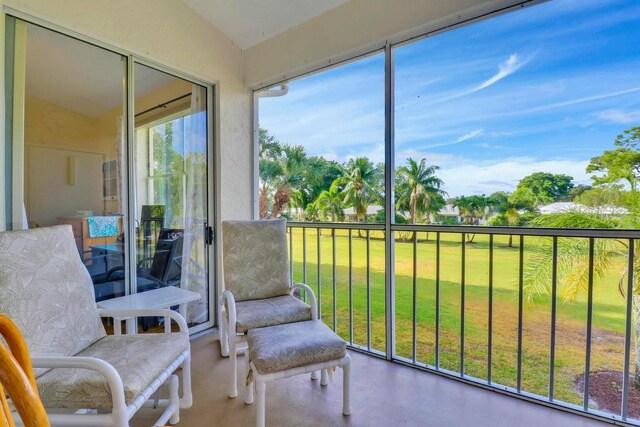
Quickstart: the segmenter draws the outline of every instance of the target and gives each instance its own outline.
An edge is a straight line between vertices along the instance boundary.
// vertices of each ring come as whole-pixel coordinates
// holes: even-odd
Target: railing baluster
[[[336,297],[337,293],[336,284],[336,230],[332,228],[332,254],[333,260],[332,258],[333,269],[332,273],[333,295],[333,332],[337,331],[337,308]]]
[[[460,303],[461,303],[460,314],[460,376],[464,377],[464,365],[465,329],[465,283],[466,261],[466,233],[462,233],[461,238],[461,280]]]
[[[557,269],[558,247],[558,239],[555,235],[553,238],[552,257],[552,289],[551,314],[550,359],[549,382],[549,401],[553,401],[554,397],[555,365],[556,329],[557,299]]]
[[[317,313],[318,319],[322,319],[322,298],[321,287],[322,289],[321,282],[321,229],[317,227],[317,287],[318,291],[317,296]]]
[[[522,377],[522,352],[523,336],[522,332],[523,326],[523,303],[524,281],[524,236],[521,234],[519,241],[519,277],[518,284],[519,282],[518,297],[518,315],[517,362],[517,392],[521,393]]]
[[[590,378],[591,346],[593,307],[593,284],[594,262],[594,237],[589,237],[589,265],[588,288],[587,320],[587,330],[585,356],[584,392],[583,399],[583,410],[588,412],[589,388]]]
[[[349,341],[350,345],[353,345],[354,326],[353,305],[353,260],[352,231],[353,230],[349,229],[349,285],[349,312],[350,326]]]
[[[293,229],[292,227],[288,227],[289,231],[289,251],[290,257],[289,255],[290,261],[290,280],[292,284],[294,282],[293,277],[293,265],[294,261],[293,248]]]
[[[412,281],[413,288],[412,313],[412,318],[413,322],[412,327],[412,360],[414,364],[416,362],[417,346],[417,232],[413,232],[413,283]]]
[[[367,350],[370,351],[371,349],[371,303],[370,280],[370,230],[366,230],[366,240],[367,238],[366,247],[367,267],[366,271],[367,277],[366,281],[367,299]]]
[[[306,228],[302,228],[303,236],[303,283],[307,284],[307,245],[306,232]]]
[[[488,306],[488,319],[487,364],[487,378],[488,384],[492,384],[492,344],[493,322],[493,272],[494,252],[493,243],[494,235],[489,235],[489,279],[488,299],[489,297]]]
[[[493,321],[498,295],[496,289],[496,235],[519,236],[517,356],[517,390],[506,390],[551,402],[555,406],[567,406],[555,398],[555,359],[558,354],[557,343],[559,268],[559,238],[578,238],[589,242],[588,293],[583,401],[580,410],[589,413],[589,401],[592,339],[593,335],[595,248],[596,239],[604,238],[628,241],[628,266],[623,377],[620,417],[615,414],[608,418],[629,422],[630,395],[634,380],[629,375],[633,365],[633,309],[635,242],[640,240],[640,230],[590,230],[525,228],[513,227],[499,228],[485,227],[473,232],[489,236],[489,252],[487,334],[487,384],[504,391],[504,387],[493,383],[493,376],[498,371],[493,369],[493,333],[497,323]],[[478,382],[465,373],[465,354],[466,342],[465,325],[473,317],[466,317],[466,262],[474,259],[471,252],[467,258],[466,241],[470,229],[460,226],[413,226],[396,224],[391,227],[393,232],[406,231],[413,232],[412,275],[412,359],[404,361],[418,365],[419,323],[418,287],[420,280],[418,273],[418,233],[427,231],[436,233],[435,256],[435,367],[425,366],[426,370],[436,369],[446,375]],[[349,272],[349,345],[380,355],[384,354],[372,348],[372,306],[374,302],[372,291],[372,250],[378,250],[377,241],[372,248],[371,233],[384,230],[375,224],[331,224],[288,224],[288,247],[291,263],[289,274],[292,278],[297,273],[293,265],[297,257],[295,253],[297,241],[293,234],[298,228],[302,229],[302,279],[307,282],[307,228],[317,231],[317,300],[319,317],[322,318],[322,229],[330,229],[332,234],[333,329],[338,330],[337,289],[338,285],[337,262],[337,230],[348,230]],[[543,236],[552,237],[551,310],[548,399],[531,395],[526,382],[523,389],[524,323],[524,254],[525,236]],[[442,287],[444,278],[442,272],[442,233],[457,233],[461,235],[460,322],[460,336],[459,373],[440,369],[441,357],[440,351],[441,339]],[[353,230],[366,230],[366,346],[355,343],[354,296],[354,256],[358,257],[358,248],[353,248]],[[392,318],[386,318],[386,326],[396,320]],[[385,265],[392,256],[387,251]]]
[[[439,349],[440,345],[440,236],[440,232],[436,232],[436,296],[435,333],[435,365],[436,369],[439,369],[440,363],[440,353]]]
[[[628,248],[627,283],[626,296],[627,300],[626,307],[625,334],[625,342],[622,393],[621,414],[623,422],[627,420],[628,412],[629,378],[631,351],[631,339],[633,294],[634,272],[634,260],[635,256],[634,249],[635,242],[634,239],[629,239]]]

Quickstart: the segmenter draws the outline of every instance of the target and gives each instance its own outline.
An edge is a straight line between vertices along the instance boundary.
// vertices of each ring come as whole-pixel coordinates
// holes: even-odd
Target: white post
[[[254,401],[254,394],[253,389],[254,381],[252,378],[251,382],[247,383],[246,380],[243,382],[245,385],[245,404],[252,404]],[[251,370],[249,359],[249,351],[248,347],[244,349],[245,364],[246,368],[245,373],[248,376],[250,368]]]
[[[327,369],[322,369],[321,372],[321,386],[325,386],[328,385],[329,382]]]
[[[350,363],[351,361],[349,356],[347,354],[346,360],[342,366],[343,370],[343,415],[350,415],[351,412],[350,407]]]
[[[255,382],[256,388],[257,402],[257,406],[256,427],[265,427],[265,421],[266,387],[266,383],[257,379]]]
[[[230,372],[229,385],[229,397],[233,398],[237,397],[237,345],[235,337],[230,337],[230,350],[231,368]]]
[[[176,407],[169,421],[169,423],[173,425],[178,423],[180,420],[180,400],[178,392],[179,382],[177,376],[171,375],[167,380],[168,384],[170,400],[170,405]]]
[[[191,407],[193,403],[192,391],[191,370],[191,353],[190,350],[182,364],[182,383],[183,389],[182,393],[183,395],[180,401],[180,407],[187,409]]]

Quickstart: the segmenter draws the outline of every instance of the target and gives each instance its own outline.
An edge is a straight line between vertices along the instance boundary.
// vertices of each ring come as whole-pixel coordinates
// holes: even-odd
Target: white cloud
[[[520,157],[491,162],[477,162],[471,159],[457,159],[453,162],[441,163],[438,175],[444,182],[444,190],[452,197],[461,195],[482,194],[488,195],[496,191],[514,191],[519,181],[523,178],[533,173],[542,171],[557,174],[566,174],[572,176],[575,184],[590,184],[590,178],[585,171],[589,161],[583,160],[576,161],[561,159],[541,161],[526,157]]]
[[[463,135],[459,137],[453,141],[426,145],[425,148],[432,148],[441,147],[459,144],[459,143],[478,137],[484,133],[483,129],[477,129]]]
[[[626,111],[618,109],[609,110],[603,111],[598,114],[598,118],[601,120],[615,123],[626,124],[640,122],[640,110],[632,111]]]
[[[458,143],[474,138],[483,134],[483,129],[477,129],[475,130],[467,133],[458,138],[454,143]]]
[[[528,62],[530,60],[522,61],[517,53],[513,53],[506,61],[499,65],[498,69],[499,71],[493,76],[482,83],[470,92],[476,92],[480,90],[484,89],[492,85],[515,72]]]
[[[586,103],[633,93],[640,92],[640,86],[628,89],[605,93],[598,95],[583,97],[567,101],[548,104],[519,111],[510,113],[505,113],[504,116],[513,115],[520,115],[544,111],[556,108]]]

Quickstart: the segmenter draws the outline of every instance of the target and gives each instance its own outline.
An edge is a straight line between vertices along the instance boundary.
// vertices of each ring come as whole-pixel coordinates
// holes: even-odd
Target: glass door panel
[[[10,155],[9,193],[7,215],[9,230],[68,224],[72,228],[78,251],[93,280],[96,300],[101,301],[126,294],[125,277],[125,245],[127,241],[126,150],[126,122],[123,118],[124,92],[123,84],[126,68],[126,57],[13,17],[6,17],[6,57],[7,95],[6,99],[7,151]]]
[[[207,244],[205,240],[205,229],[207,225],[207,88],[141,64],[136,63],[134,68],[135,94],[135,130],[134,139],[136,239],[136,271],[137,293],[169,286],[174,286],[200,293],[201,299],[188,305],[186,321],[192,326],[209,322],[209,299],[207,255]]]

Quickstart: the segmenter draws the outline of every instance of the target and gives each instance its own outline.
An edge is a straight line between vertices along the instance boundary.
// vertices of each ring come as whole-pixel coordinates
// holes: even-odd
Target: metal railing
[[[640,230],[566,229],[416,225],[391,225],[395,257],[390,263],[386,251],[373,262],[372,251],[383,247],[385,226],[381,224],[329,223],[290,223],[288,225],[292,280],[315,284],[319,317],[342,336],[351,348],[402,363],[568,410],[628,424],[640,425],[640,419],[629,414],[630,368],[633,353],[632,345],[635,245],[640,242]],[[596,409],[590,399],[590,382],[593,364],[594,302],[594,281],[602,277],[596,269],[596,243],[598,239],[608,239],[621,247],[618,263],[625,267],[624,300],[620,299],[624,311],[623,348],[612,348],[622,359],[621,405],[619,411]],[[558,318],[561,256],[558,239],[579,239],[587,245],[586,253],[580,254],[586,261],[586,318],[584,322],[584,359],[578,363],[584,364],[581,402],[569,402],[557,397],[558,326],[562,323]],[[551,265],[550,270],[548,341],[548,380],[545,392],[524,383],[523,362],[526,341],[524,332],[526,267],[525,248],[528,239],[545,239],[550,242]],[[496,287],[495,274],[507,267],[495,258],[497,250],[505,251],[496,241],[507,236],[515,237],[517,251],[512,258],[518,265],[514,287],[517,291],[516,350],[514,384],[505,385],[495,380],[496,338],[496,299],[500,294]],[[477,364],[477,360],[464,360],[471,350],[465,346],[478,337],[466,328],[476,327],[471,311],[468,292],[476,285],[468,276],[469,260],[467,237],[471,235],[482,236],[487,245],[486,320],[486,375],[476,376],[469,374],[471,364]],[[450,272],[443,265],[443,245],[459,245],[459,294],[456,298],[458,336],[457,369],[442,360],[443,333],[451,334],[451,330],[444,327],[443,275]],[[418,274],[418,267],[427,263],[418,261],[422,248],[428,248],[433,256],[434,320],[432,363],[422,362],[417,343],[421,337],[419,311],[423,306],[418,297],[419,291],[425,288],[426,279]],[[380,283],[372,284],[372,272],[377,273],[377,282],[385,276],[385,265],[394,265],[399,262],[410,263],[410,327],[398,331],[398,316],[390,317],[384,295],[394,295],[397,280],[383,280],[384,293],[377,291],[375,298],[371,292]],[[399,332],[404,336],[409,332],[410,357],[399,355],[395,349]],[[385,330],[393,330],[393,336],[376,336],[372,330],[372,322],[384,321]],[[419,241],[418,233],[435,233],[435,240]],[[366,331],[366,340],[356,336],[356,329]],[[307,254],[315,242],[315,257]],[[404,245],[404,255],[398,255],[398,245]],[[358,251],[354,251],[354,239],[358,239]],[[311,278],[309,269],[314,269],[315,277]],[[403,241],[396,241],[401,233],[404,237]],[[355,288],[365,290],[355,295]],[[328,242],[330,249],[323,245],[323,240]],[[355,263],[359,265],[356,280]],[[385,307],[382,318],[379,307]],[[330,252],[330,261],[323,261]],[[391,339],[391,347],[385,344]],[[372,246],[373,233],[376,241]],[[451,287],[450,279],[445,286]],[[371,311],[375,304],[376,314]]]

